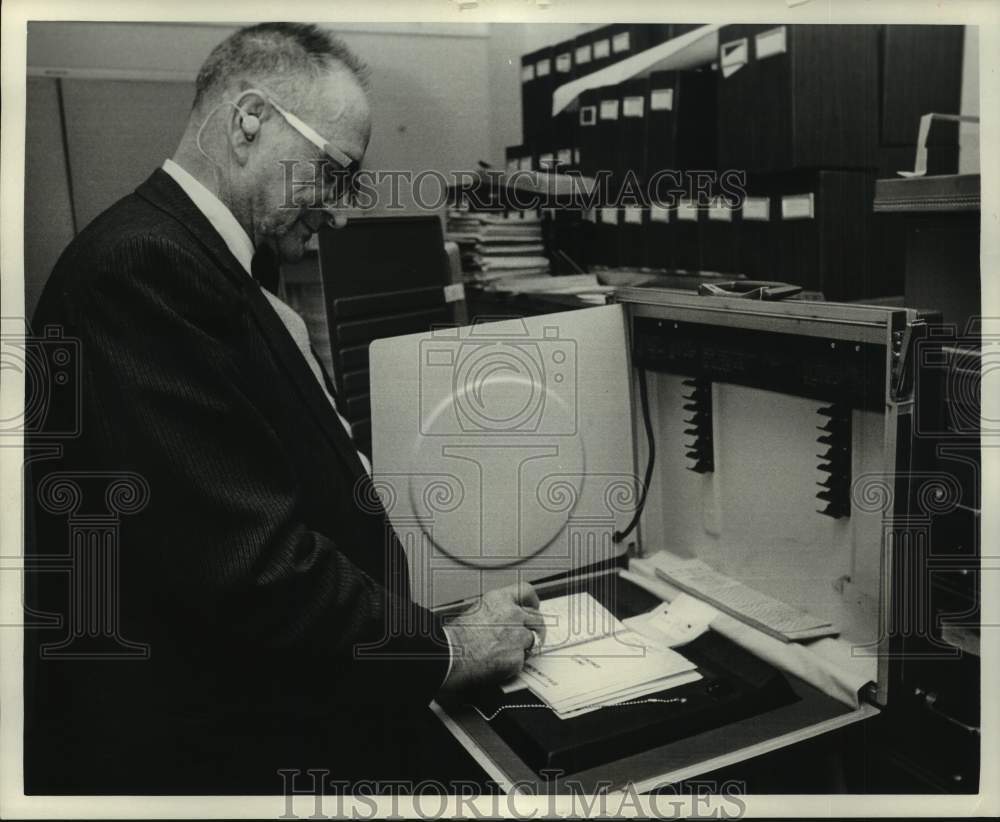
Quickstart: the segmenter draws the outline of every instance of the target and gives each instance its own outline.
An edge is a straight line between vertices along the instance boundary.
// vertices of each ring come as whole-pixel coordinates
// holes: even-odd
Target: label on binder
[[[551,71],[551,62],[550,58],[545,58],[538,61],[535,65],[535,73],[536,77],[541,77],[549,75]]]
[[[553,153],[547,152],[539,155],[539,170],[551,170],[552,164],[553,166],[554,157]]]
[[[575,61],[577,65],[585,64],[590,62],[592,58],[592,50],[590,44],[586,44],[576,48],[575,55]]]
[[[580,110],[579,123],[582,126],[593,126],[596,122],[596,107],[592,105],[581,106]]]
[[[755,51],[757,59],[760,60],[779,54],[785,53],[787,50],[786,26],[780,26],[773,29],[757,34],[755,38]]]
[[[623,98],[622,104],[622,113],[624,117],[637,118],[643,117],[644,111],[644,96],[630,96]]]
[[[594,42],[593,47],[593,53],[594,59],[601,59],[610,56],[610,41],[607,39],[603,39]]]
[[[642,207],[624,207],[624,222],[630,224],[642,224]]]
[[[464,284],[462,283],[453,283],[448,285],[444,286],[444,294],[445,302],[448,303],[461,301],[465,299]]]
[[[669,223],[669,210],[667,207],[659,205],[650,205],[650,222],[656,222]]]
[[[619,115],[619,103],[618,99],[613,99],[611,100],[603,100],[600,104],[600,120],[617,120]]]
[[[710,204],[708,210],[708,219],[714,221],[720,221],[731,222],[734,208],[734,205],[729,201],[721,197],[713,200]]]
[[[601,223],[616,225],[618,221],[617,216],[617,209],[613,207],[602,207],[600,210]]]
[[[519,170],[520,166],[520,158],[512,158],[507,160],[506,166],[507,172],[513,172]]]
[[[650,110],[653,111],[663,110],[668,111],[673,109],[673,98],[674,88],[664,88],[662,89],[652,89],[650,93]]]
[[[533,170],[533,160],[532,156],[526,156],[521,158],[520,165],[520,170],[531,171]]]
[[[533,80],[535,75],[535,68],[534,64],[530,64],[522,66],[522,70],[521,77],[522,82],[527,82]]]
[[[746,37],[723,44],[720,48],[720,66],[723,78],[728,78],[744,67],[748,61],[748,42]]]
[[[582,213],[582,220],[593,223],[596,222],[596,208],[586,208]]]
[[[630,31],[624,31],[614,36],[612,40],[612,51],[616,54],[630,49]]]
[[[678,202],[677,213],[677,219],[680,221],[698,221],[698,207],[695,202],[687,198],[683,198]]]
[[[812,192],[806,194],[788,195],[781,197],[781,202],[782,220],[812,219],[815,217],[814,210],[814,196]]]
[[[573,150],[573,161],[574,165],[580,165],[580,150],[577,146]]]
[[[557,55],[555,64],[557,73],[570,73],[572,69],[572,54],[568,52]]]
[[[747,196],[744,201],[742,215],[744,221],[770,221],[770,199],[766,197],[751,197]]]
[[[570,165],[572,162],[572,150],[568,148],[558,149],[557,158],[559,165]]]

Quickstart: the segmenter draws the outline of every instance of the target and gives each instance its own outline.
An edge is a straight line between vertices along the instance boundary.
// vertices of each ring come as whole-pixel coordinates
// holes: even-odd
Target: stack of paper
[[[446,238],[459,244],[463,270],[471,279],[492,279],[525,275],[548,274],[549,261],[545,253],[540,217],[532,212],[514,212],[504,215],[474,212],[465,208],[450,210],[448,214]]]
[[[700,679],[694,663],[660,643],[626,627],[588,594],[582,593],[542,602],[542,612],[546,616],[547,636],[540,652],[528,658],[519,677],[503,689],[508,692],[526,686],[561,718],[567,718],[604,707],[639,698]]]

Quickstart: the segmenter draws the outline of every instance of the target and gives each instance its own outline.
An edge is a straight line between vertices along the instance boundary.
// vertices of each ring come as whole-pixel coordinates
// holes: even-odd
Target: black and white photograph
[[[988,498],[998,499],[1000,319],[998,192],[1000,4],[975,0],[690,2],[515,0],[263,4],[16,2],[3,4],[0,656],[0,815],[4,818],[705,818],[990,817],[1000,814],[997,655],[1000,561]]]

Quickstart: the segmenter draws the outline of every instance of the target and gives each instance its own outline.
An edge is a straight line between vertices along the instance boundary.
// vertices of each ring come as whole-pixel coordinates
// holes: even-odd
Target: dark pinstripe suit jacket
[[[29,445],[58,442],[62,456],[33,461],[30,550],[45,556],[67,553],[73,516],[105,506],[99,484],[128,471],[148,487],[148,501],[139,512],[120,514],[116,523],[119,572],[107,603],[118,610],[116,628],[124,640],[149,646],[148,659],[69,659],[39,650],[86,628],[71,607],[71,573],[31,574],[28,587],[30,607],[62,616],[62,627],[26,631],[27,778],[37,789],[124,790],[244,790],[251,778],[271,780],[258,790],[280,790],[276,769],[284,767],[367,767],[359,763],[378,761],[389,741],[363,740],[366,717],[389,717],[403,705],[426,706],[444,677],[448,659],[439,622],[409,601],[406,561],[352,444],[279,318],[208,222],[169,175],[158,169],[140,188],[97,218],[65,249],[45,289],[31,327],[55,326],[79,342],[79,436],[29,439]],[[54,472],[81,472],[82,509],[72,512],[39,502]],[[95,648],[120,645],[97,636]]]

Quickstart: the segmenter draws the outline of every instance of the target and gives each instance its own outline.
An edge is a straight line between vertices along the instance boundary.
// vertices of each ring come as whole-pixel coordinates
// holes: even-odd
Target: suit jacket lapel
[[[194,236],[212,257],[225,275],[234,281],[243,292],[256,322],[274,355],[298,390],[302,400],[338,451],[356,480],[360,477],[367,478],[367,474],[358,457],[356,449],[311,370],[287,329],[263,294],[260,287],[229,250],[222,238],[204,215],[170,176],[160,168],[138,188],[136,193],[176,219]]]

